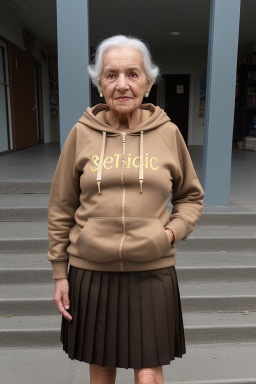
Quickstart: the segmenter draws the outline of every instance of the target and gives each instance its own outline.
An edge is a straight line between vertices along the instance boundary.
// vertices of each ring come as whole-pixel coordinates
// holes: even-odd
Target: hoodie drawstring
[[[143,165],[144,167],[143,162],[143,131],[140,131],[140,160],[139,177],[140,189],[140,193],[142,193],[143,174]]]
[[[102,169],[103,165],[104,153],[106,141],[106,131],[103,131],[101,150],[99,164],[97,175],[97,181],[98,189],[98,193],[101,194],[100,185],[102,177]],[[143,152],[143,131],[140,131],[140,156],[139,175],[140,193],[142,193],[143,175],[143,168],[144,166],[143,161],[144,157]]]
[[[102,170],[104,154],[106,138],[106,131],[101,132],[103,133],[102,141],[101,152],[100,157],[98,170],[97,175],[97,181],[98,189],[98,193],[101,194],[100,187],[101,180],[102,176]]]

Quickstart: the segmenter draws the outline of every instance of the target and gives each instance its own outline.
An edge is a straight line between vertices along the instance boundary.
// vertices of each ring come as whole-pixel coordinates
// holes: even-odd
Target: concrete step
[[[13,284],[1,285],[0,298],[0,316],[27,315],[55,315],[59,313],[58,309],[53,299],[55,287],[55,283],[50,284],[35,284],[25,285]]]
[[[47,222],[0,222],[0,253],[40,253],[48,251],[48,233]]]
[[[186,344],[204,344],[213,343],[213,344],[229,342],[256,342],[256,312],[250,312],[246,315],[239,313],[218,313],[184,313],[183,317],[185,332]],[[23,316],[0,316],[0,343],[1,347],[21,347],[56,346],[61,345],[60,338],[61,314],[57,315]]]
[[[202,212],[202,213],[198,221],[197,225],[202,226],[219,226],[217,225],[226,226],[256,226],[256,211],[254,212],[250,211],[246,212],[228,212],[230,213],[225,212],[219,213],[221,212],[209,212],[205,211],[207,212]]]
[[[52,179],[47,180],[37,179],[22,179],[18,180],[1,180],[0,187],[0,194],[39,194],[49,194],[52,182]]]
[[[190,344],[216,343],[233,342],[256,342],[256,312],[252,311],[247,312],[220,312],[216,313],[212,312],[206,313],[184,313],[183,316],[185,331],[186,342]]]
[[[0,194],[0,221],[20,221],[24,222],[29,221],[48,221],[47,212],[48,206],[49,194]]]
[[[232,205],[226,206],[204,206],[202,213],[197,223],[198,226],[219,226],[217,225],[226,226],[256,226],[256,209],[249,209],[242,207]],[[173,206],[169,201],[167,205],[169,213],[171,213]]]
[[[229,282],[234,281],[256,281],[256,252],[178,252],[176,259],[176,270],[180,282],[201,281],[224,281]],[[46,252],[38,254],[0,254],[0,284],[22,284],[45,283],[53,283],[51,263],[48,261]]]
[[[193,232],[186,239],[181,241],[177,243],[177,249],[181,251],[196,251],[200,252],[217,251],[235,251],[254,252],[256,248],[256,232],[255,227],[251,226],[236,227],[236,226],[231,227],[227,226],[196,226]]]
[[[187,312],[206,311],[210,312],[213,311],[256,311],[256,282],[190,282],[188,283],[179,283],[179,287],[183,311]]]
[[[206,226],[206,225],[241,226],[256,226],[256,211],[247,209],[243,207],[239,207],[230,205],[226,207],[218,206],[211,207],[207,206],[204,206],[202,213],[197,224]]]
[[[52,275],[52,270],[50,261],[47,258],[47,254],[46,253],[30,254],[0,254],[0,284],[16,284],[51,283],[53,282]]]
[[[47,221],[47,214],[49,195],[48,193],[2,193],[0,196],[0,221]],[[212,226],[216,226],[220,225],[225,226],[256,226],[256,211],[251,211],[239,208],[227,207],[228,208],[220,207],[205,207],[197,224],[197,225]],[[168,208],[171,214],[172,206],[168,204]]]
[[[177,253],[176,258],[176,268],[179,279],[179,281],[185,282],[194,281],[228,281],[226,282],[235,281],[256,281],[256,252],[228,252],[224,251],[216,252],[188,252],[182,251]]]
[[[236,311],[240,312],[251,311],[256,311],[256,282],[209,283],[205,282],[201,283],[191,282],[179,284],[182,308],[184,312],[189,312]],[[54,295],[55,283],[50,284],[14,284],[0,285],[0,315],[43,315],[58,314],[57,306],[53,300]]]
[[[197,226],[193,232],[189,235],[187,239],[177,243],[177,249],[181,251],[205,252],[214,251],[232,251],[255,252],[256,246],[256,232],[255,228],[251,226],[245,227],[211,226]],[[47,222],[0,222],[0,253],[40,253],[48,250],[48,239]]]
[[[256,384],[255,361],[256,343],[233,343],[229,344],[220,344],[188,345],[186,354],[181,358],[177,358],[168,365],[163,365],[164,379],[165,384],[176,384],[180,383],[189,384]],[[0,361],[1,381],[2,384],[72,384],[82,384],[90,382],[89,369],[89,364],[75,360],[71,360],[62,348],[62,346],[49,348],[45,347],[37,348],[33,347],[27,348],[2,348]],[[117,368],[116,373],[116,383],[123,384],[134,383],[134,369]],[[15,369],[12,368],[15,361]]]

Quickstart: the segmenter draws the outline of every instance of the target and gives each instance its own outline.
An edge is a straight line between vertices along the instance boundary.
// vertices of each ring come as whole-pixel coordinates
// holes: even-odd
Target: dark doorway
[[[32,55],[18,46],[11,42],[8,43],[9,63],[10,86],[11,102],[12,123],[13,141],[13,147],[14,151],[32,146],[38,144],[37,131],[36,98],[35,92],[34,69],[34,60]]]
[[[165,83],[165,111],[168,115],[173,123],[176,124],[181,132],[187,145],[188,137],[188,127],[189,105],[189,96],[190,74],[174,74],[172,75],[164,75]]]

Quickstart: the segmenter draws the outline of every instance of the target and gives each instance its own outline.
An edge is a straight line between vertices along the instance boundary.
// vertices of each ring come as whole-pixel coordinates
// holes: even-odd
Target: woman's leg
[[[158,366],[153,368],[148,368],[134,369],[134,374],[135,384],[164,384],[164,378],[163,373],[162,366]]]
[[[95,364],[90,364],[90,384],[113,384],[115,383],[116,373],[116,368],[107,367],[107,366],[102,367]]]

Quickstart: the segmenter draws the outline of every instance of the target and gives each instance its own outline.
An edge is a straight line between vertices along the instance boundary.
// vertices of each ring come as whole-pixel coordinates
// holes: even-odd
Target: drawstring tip
[[[98,189],[98,193],[101,194],[100,187],[100,182],[102,181],[97,181]]]
[[[142,193],[142,186],[143,180],[139,180],[140,184],[140,193]]]

